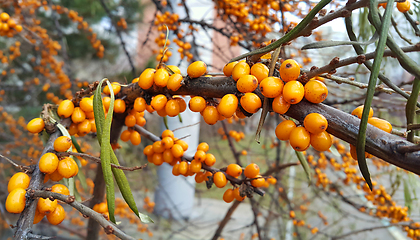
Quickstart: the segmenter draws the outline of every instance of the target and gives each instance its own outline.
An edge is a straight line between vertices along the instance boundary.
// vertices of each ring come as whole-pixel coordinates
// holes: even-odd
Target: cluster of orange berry
[[[127,23],[125,19],[126,18],[120,18],[117,23],[117,26],[120,27],[125,30],[126,28],[127,30]]]
[[[154,164],[159,166],[165,162],[173,166],[177,165],[184,153],[188,148],[188,144],[184,141],[180,139],[175,138],[173,132],[170,130],[163,131],[161,136],[162,140],[154,142],[152,145],[149,145],[144,148],[143,152],[147,157],[148,161]]]
[[[49,223],[53,225],[57,225],[61,223],[65,218],[66,217],[66,213],[64,209],[58,202],[55,198],[52,202],[52,200],[48,198],[44,199],[45,198],[40,198],[38,199],[37,208],[35,214],[34,221],[33,223],[35,224],[39,222],[43,219],[44,216],[46,216]],[[53,192],[65,195],[70,195],[69,191],[67,187],[61,184],[56,184],[51,187],[51,192]]]
[[[405,13],[409,11],[411,7],[411,4],[409,0],[405,0],[404,2],[397,2],[397,8],[401,13]],[[378,5],[384,8],[386,8],[387,4],[388,3],[381,3]]]
[[[22,31],[22,26],[17,24],[15,20],[11,18],[10,17],[8,13],[4,12],[3,11],[0,15],[0,36],[3,36],[12,37],[17,33]]]
[[[179,19],[179,15],[175,13],[173,13],[166,11],[168,12],[162,13],[164,14],[160,13],[156,14],[156,18],[154,22],[154,24],[157,28],[158,31],[161,32],[156,38],[155,41],[158,47],[162,47],[166,44],[168,45],[170,44],[170,40],[166,40],[166,28],[167,26],[169,30],[173,30],[173,31],[177,30],[179,25],[180,25]],[[172,55],[172,51],[167,50],[163,53],[162,48],[157,56],[155,60],[160,61],[162,57],[162,62],[167,62],[169,57]],[[165,53],[165,55],[162,54]]]

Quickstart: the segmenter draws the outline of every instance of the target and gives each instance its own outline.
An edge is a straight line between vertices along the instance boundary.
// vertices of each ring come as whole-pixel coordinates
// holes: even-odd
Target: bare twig
[[[217,240],[219,237],[224,228],[228,222],[231,218],[232,215],[241,202],[236,200],[235,199],[233,203],[227,212],[225,216],[221,222],[220,223],[218,228],[212,238],[212,240]]]

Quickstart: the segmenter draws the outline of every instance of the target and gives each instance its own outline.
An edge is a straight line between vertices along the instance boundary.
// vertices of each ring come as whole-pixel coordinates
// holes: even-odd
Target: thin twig
[[[228,222],[231,218],[232,215],[241,202],[236,200],[235,199],[233,203],[231,206],[228,210],[225,216],[221,222],[220,223],[218,228],[212,238],[212,240],[217,240],[219,237],[224,228]]]

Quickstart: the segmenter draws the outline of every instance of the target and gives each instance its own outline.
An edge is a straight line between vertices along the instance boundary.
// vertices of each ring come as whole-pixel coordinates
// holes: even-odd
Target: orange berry
[[[181,74],[181,70],[179,69],[180,68],[174,65],[168,65],[166,66],[174,72],[174,74]]]
[[[126,109],[126,104],[124,100],[120,99],[116,99],[114,102],[114,112],[117,113],[124,113]]]
[[[118,94],[121,89],[121,85],[117,82],[112,82],[111,85],[114,95]],[[103,90],[103,93],[109,95],[110,95],[110,91],[108,85],[106,85]]]
[[[387,121],[386,120],[374,117],[372,117],[368,119],[368,123],[388,133],[391,133],[392,129],[392,125]]]
[[[351,157],[355,160],[358,160],[356,148],[356,146],[350,144],[350,153]],[[365,153],[365,157],[368,158],[370,154],[366,152]]]
[[[139,97],[135,99],[134,104],[133,106],[135,111],[140,112],[142,112],[146,110],[146,104],[147,106],[145,99],[141,97]]]
[[[252,186],[257,188],[260,187],[264,186],[265,182],[265,180],[261,175],[257,175],[255,178],[257,179],[252,180],[251,183]]]
[[[253,92],[258,86],[258,81],[256,77],[252,75],[243,75],[238,79],[236,84],[238,91],[243,92],[241,93]]]
[[[8,191],[9,193],[15,189],[19,188],[26,189],[28,188],[30,181],[30,179],[28,175],[22,172],[18,172],[11,177],[8,183]]]
[[[310,134],[304,127],[300,126],[293,129],[290,134],[289,141],[290,145],[297,151],[303,151],[307,149],[310,145]]]
[[[238,62],[234,67],[232,71],[232,78],[236,81],[238,81],[239,78],[245,75],[249,75],[250,73],[250,66],[245,62]]]
[[[72,101],[68,100],[63,100],[59,105],[57,110],[57,114],[61,117],[63,118],[67,118],[71,116],[74,110],[74,105]]]
[[[174,159],[173,155],[171,151],[171,149],[167,149],[162,153],[163,161],[169,163],[167,164],[171,164],[172,163]]]
[[[264,64],[260,63],[256,63],[251,67],[250,74],[255,76],[257,79],[259,84],[262,80],[268,77],[269,72],[269,68]]]
[[[0,15],[0,19],[4,22],[7,22],[9,20],[9,16],[10,17],[8,13],[4,12],[3,11]]]
[[[59,224],[65,219],[66,215],[64,208],[60,205],[57,205],[56,209],[51,213],[49,214],[47,214],[47,219],[49,223],[53,225],[57,225]]]
[[[166,103],[165,108],[165,110],[168,116],[173,117],[177,116],[180,112],[180,107],[177,100],[173,99],[171,99]]]
[[[129,130],[125,130],[121,133],[120,138],[121,140],[125,142],[129,141],[130,139],[131,132]]]
[[[169,73],[165,70],[167,69],[160,68],[162,69],[158,69],[154,75],[154,82],[156,86],[161,87],[166,87],[168,82],[169,77]]]
[[[227,174],[234,177],[238,177],[242,174],[242,170],[241,166],[237,165],[239,164],[235,164],[231,163],[233,164],[229,164],[226,170],[226,174]]]
[[[283,92],[283,97],[285,101],[291,104],[296,104],[300,102],[303,99],[304,95],[304,88],[302,84],[298,81],[295,81],[293,80],[288,82],[284,85]]]
[[[50,180],[58,182],[59,181],[63,179],[63,176],[57,171],[59,170],[56,170],[52,173],[45,176],[48,176]]]
[[[7,197],[5,205],[7,211],[11,213],[20,213],[24,210],[26,203],[26,197],[25,199],[26,192],[27,191],[22,188],[17,188],[12,191],[11,191]]]
[[[152,157],[152,161],[154,165],[155,164],[157,166],[158,166],[162,165],[164,161],[163,158],[163,154],[161,153],[154,153]]]
[[[44,128],[45,127],[45,123],[44,123],[43,119],[39,118],[33,118],[27,125],[27,130],[32,133],[37,133],[41,132]]]
[[[190,168],[191,172],[196,173],[200,172],[202,166],[202,162],[200,160],[196,159],[195,159],[193,160],[192,160],[190,164]]]
[[[227,181],[226,177],[224,173],[219,171],[220,172],[216,172],[213,176],[213,181],[216,186],[216,187],[221,188],[225,187],[227,183]]]
[[[204,62],[200,61],[197,61],[190,64],[187,69],[187,73],[190,77],[191,78],[197,78],[205,74],[207,70],[207,66]]]
[[[110,106],[111,100],[111,98],[109,97],[105,97],[102,99],[103,107],[104,107],[106,111],[108,111]]]
[[[203,113],[202,114],[205,122],[210,125],[214,125],[219,119],[219,114],[216,107],[212,106],[207,106],[203,111]]]
[[[289,213],[289,217],[291,218],[295,218],[296,216],[294,211],[292,209]]]
[[[191,98],[189,102],[189,107],[191,111],[195,112],[199,112],[203,111],[206,107],[206,100],[202,97],[198,96],[194,96],[196,97]]]
[[[244,96],[241,97],[240,101],[242,108],[246,111],[250,113],[256,113],[262,105],[261,100],[255,93],[245,93]]]
[[[132,127],[136,125],[136,121],[137,121],[135,116],[130,114],[128,114],[125,118],[125,125],[128,127]]]
[[[311,113],[307,115],[304,120],[304,126],[306,130],[313,134],[317,134],[322,132],[326,130],[328,126],[328,122],[326,118],[321,114],[317,113]]]
[[[162,147],[164,147],[166,149],[170,149],[174,144],[173,138],[169,137],[164,137],[163,139],[162,137],[161,143]]]
[[[205,158],[205,162],[204,163],[208,166],[213,166],[215,164],[216,160],[215,156],[213,154],[209,153],[207,153]]]
[[[281,79],[286,82],[292,81],[297,79],[299,77],[300,73],[300,67],[298,63],[295,60],[291,59],[286,59],[281,65],[279,70]]]
[[[179,172],[180,174],[185,175],[187,172],[189,167],[187,162],[185,161],[181,161],[179,164],[179,168],[178,166]]]
[[[332,140],[330,134],[324,131],[325,132],[323,132],[316,134],[311,134],[310,139],[310,143],[313,148],[318,151],[326,151],[330,148],[332,144]]]
[[[238,62],[236,61],[234,62],[232,62],[225,65],[223,69],[223,72],[226,77],[230,77],[232,74],[233,69],[234,67]]]
[[[59,161],[57,156],[53,153],[45,153],[40,159],[38,164],[39,166],[40,171],[44,173],[48,173],[50,174],[54,172],[57,168],[59,164]]]
[[[162,139],[166,137],[169,137],[174,138],[174,134],[171,130],[167,129],[163,131],[161,135]]]
[[[260,86],[261,93],[266,97],[270,98],[274,98],[278,96],[282,93],[284,85],[282,81],[279,78],[275,77],[269,77],[265,78],[261,81]]]
[[[54,142],[53,147],[54,145],[54,150],[58,152],[66,152],[71,147],[72,143],[72,139],[66,136],[59,136]]]
[[[209,145],[205,142],[203,142],[199,144],[197,148],[197,150],[201,150],[205,152],[207,152],[209,149]]]
[[[74,123],[78,123],[82,122],[86,119],[86,115],[84,111],[79,107],[75,107],[73,112],[71,118]]]
[[[135,146],[140,144],[141,142],[141,135],[136,131],[132,131],[130,135],[130,142]]]
[[[285,114],[289,109],[291,105],[291,104],[286,101],[285,100],[283,96],[284,95],[280,95],[275,98],[274,99],[272,103],[272,107],[274,112],[281,114]]]
[[[259,176],[260,169],[258,165],[254,163],[249,164],[247,167],[246,167],[244,171],[244,175],[248,178],[255,178],[258,174]]]
[[[37,224],[38,223],[44,218],[45,214],[38,213],[40,212],[36,209],[34,218],[33,223],[33,224]]]
[[[174,100],[178,102],[180,114],[181,113],[185,111],[187,107],[186,103],[184,99],[180,97],[173,97]]]
[[[316,80],[310,80],[309,82],[305,84],[304,89],[305,91],[304,96],[309,102],[316,103],[320,103],[324,101],[328,95],[328,89],[324,83],[320,81]]]
[[[172,91],[177,91],[182,85],[183,76],[179,73],[174,73],[176,74],[171,75],[168,80],[167,84],[167,88]]]
[[[241,194],[239,190],[239,188],[240,187],[236,188],[233,190],[233,194],[236,200],[238,201],[242,201],[244,200],[246,196],[241,196]]]
[[[172,148],[171,147],[171,151],[174,157],[177,158],[182,157],[184,153],[184,151],[181,145],[177,144],[174,144]]]
[[[154,79],[154,75],[156,71],[157,70],[150,68],[146,68],[142,73],[139,78],[138,84],[141,88],[146,90],[147,89],[151,88],[153,85]]]
[[[201,161],[199,162],[204,162],[206,157],[206,153],[202,150],[197,150],[197,151],[194,156],[194,159]]]
[[[48,198],[39,198],[37,205],[37,210],[38,208],[39,213],[44,214],[48,214],[54,212],[58,204],[58,201],[56,200],[52,201]]]
[[[152,156],[154,154],[153,147],[152,145],[149,145],[145,147],[143,151],[143,153],[147,156]]]
[[[59,162],[58,166],[57,170],[58,169],[59,174],[63,176],[65,178],[70,178],[75,176],[78,172],[78,166],[75,161],[71,158],[69,157],[67,157],[65,158]]]
[[[158,153],[163,153],[166,148],[163,146],[161,141],[157,141],[152,144],[153,148],[153,152]]]
[[[179,176],[180,175],[179,168],[179,163],[178,163],[174,165],[172,169],[172,174],[175,176]]]
[[[238,101],[237,97],[233,94],[226,94],[221,100],[218,105],[217,108],[218,112],[223,116],[227,118],[229,118],[233,116],[233,115],[236,111],[238,105]]]
[[[278,124],[275,130],[276,137],[280,140],[286,141],[289,140],[290,136],[291,133],[294,128],[296,128],[296,124],[291,120],[285,120]]]
[[[234,194],[234,190],[229,188],[229,189],[226,190],[223,196],[223,200],[227,203],[228,203],[232,202],[235,198]]]
[[[270,175],[268,179],[267,177],[267,180],[266,180],[269,184],[274,185],[277,183],[277,179]]]
[[[80,108],[86,113],[89,112],[93,112],[93,100],[91,98],[87,97],[84,98],[83,97],[79,104]]]
[[[351,114],[359,118],[360,120],[363,112],[364,106],[365,105],[360,105],[362,106],[359,106],[355,109],[353,110]],[[370,108],[368,118],[371,118],[372,117],[374,113],[372,108]]]
[[[56,184],[51,187],[52,190],[50,191],[57,193],[65,195],[70,195],[69,189],[64,185],[60,184]]]
[[[84,120],[80,123],[77,125],[78,131],[78,135],[83,136],[91,132],[92,128],[92,125],[89,119],[86,119]]]
[[[400,12],[404,13],[409,11],[411,6],[411,4],[409,0],[407,0],[403,2],[397,2],[397,8]]]
[[[183,150],[186,151],[188,150],[188,145],[185,141],[181,140],[175,140],[175,143],[181,146],[182,146]]]

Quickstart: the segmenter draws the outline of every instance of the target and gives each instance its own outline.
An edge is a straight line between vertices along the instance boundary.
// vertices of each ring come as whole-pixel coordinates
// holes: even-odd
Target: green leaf
[[[296,155],[298,158],[304,170],[309,184],[311,181],[311,174],[309,165],[306,158],[305,157],[302,152],[296,151],[295,150]]]
[[[149,216],[139,212],[139,216],[140,220],[144,223],[154,223],[154,222]]]
[[[374,42],[378,39],[379,35],[375,32],[375,33],[370,40],[366,42],[346,41],[322,41],[306,44],[308,45],[305,45],[301,48],[302,50],[315,49],[330,47],[340,46],[345,45],[368,45]]]
[[[394,0],[388,0],[387,6],[385,12],[383,19],[381,28],[379,30],[380,35],[373,64],[371,73],[370,75],[368,87],[364,104],[364,107],[359,127],[359,131],[357,139],[356,151],[357,151],[358,164],[362,174],[370,189],[372,190],[372,183],[370,177],[370,175],[366,161],[365,154],[366,132],[370,108],[375,91],[377,79],[379,74],[380,69],[380,65],[382,60],[385,49],[386,42],[391,21]],[[377,10],[378,1],[371,0],[369,7],[370,12]]]

